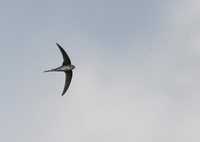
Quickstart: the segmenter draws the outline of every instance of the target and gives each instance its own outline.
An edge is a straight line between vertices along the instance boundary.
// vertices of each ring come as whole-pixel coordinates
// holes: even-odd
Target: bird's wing
[[[62,93],[62,97],[68,89],[72,78],[73,73],[71,72],[73,71],[66,71],[65,74],[65,84],[63,92]]]
[[[63,48],[57,43],[56,43],[60,50],[62,54],[63,58],[64,62],[63,60],[63,65],[67,65],[71,64],[70,58],[69,57]]]

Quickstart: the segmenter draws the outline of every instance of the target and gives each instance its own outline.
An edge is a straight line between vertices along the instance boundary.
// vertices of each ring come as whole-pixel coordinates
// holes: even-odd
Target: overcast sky
[[[0,0],[0,7],[0,86],[0,142],[7,142],[200,142],[200,137],[200,19],[200,1],[196,0],[95,0],[20,0]],[[63,73],[42,73],[45,70],[60,66],[62,62],[62,56],[56,44],[57,41],[67,52],[76,68],[69,89],[65,95],[61,96],[65,81]]]

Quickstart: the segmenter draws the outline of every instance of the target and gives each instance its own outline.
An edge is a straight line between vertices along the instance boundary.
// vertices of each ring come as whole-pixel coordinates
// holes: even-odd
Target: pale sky
[[[200,142],[200,136],[200,19],[200,1],[196,0],[111,0],[38,0],[0,0],[0,67],[0,142],[7,142],[133,142]],[[62,56],[56,44],[57,41],[67,52],[76,68],[69,89],[65,95],[61,96],[65,81],[63,73],[42,73],[45,70],[60,66],[62,62]]]

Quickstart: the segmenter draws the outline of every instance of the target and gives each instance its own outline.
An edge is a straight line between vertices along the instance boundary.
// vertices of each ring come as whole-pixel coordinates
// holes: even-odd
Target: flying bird
[[[45,71],[43,72],[64,72],[65,74],[65,83],[64,88],[62,94],[62,96],[65,94],[69,87],[72,77],[73,73],[72,71],[75,67],[76,66],[72,65],[70,59],[64,49],[57,43],[56,44],[60,50],[62,54],[63,58],[63,62],[62,66],[58,67],[57,68]]]

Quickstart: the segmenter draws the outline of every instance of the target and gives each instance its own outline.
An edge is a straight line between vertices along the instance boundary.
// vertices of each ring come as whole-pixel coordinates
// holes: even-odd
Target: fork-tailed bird
[[[43,72],[64,72],[65,74],[65,83],[64,88],[62,93],[62,97],[68,89],[72,78],[73,73],[72,71],[75,67],[76,66],[72,65],[70,59],[64,49],[57,43],[56,43],[62,54],[63,58],[63,62],[62,66],[61,66],[57,68],[45,71]]]

